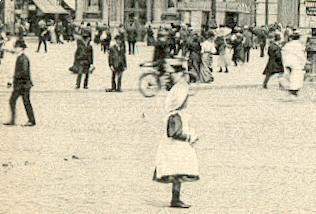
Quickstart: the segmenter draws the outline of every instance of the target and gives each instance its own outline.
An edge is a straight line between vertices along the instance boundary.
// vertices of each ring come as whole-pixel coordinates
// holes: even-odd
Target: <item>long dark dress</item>
[[[190,74],[191,80],[191,82],[195,82],[199,81],[199,77],[201,61],[201,46],[199,41],[198,40],[194,40],[189,44],[188,49],[190,53],[189,58],[189,63],[188,61],[189,67],[189,69],[192,74],[191,76]]]
[[[149,46],[153,46],[155,41],[154,37],[154,33],[152,29],[152,28],[149,27],[147,30],[147,45]]]

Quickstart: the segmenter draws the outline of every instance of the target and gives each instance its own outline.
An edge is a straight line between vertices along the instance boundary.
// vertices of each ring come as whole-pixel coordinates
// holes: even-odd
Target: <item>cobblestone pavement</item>
[[[158,213],[316,213],[316,136],[315,85],[309,85],[303,90],[300,99],[291,100],[284,92],[278,91],[274,84],[269,90],[264,90],[259,87],[229,88],[221,87],[210,90],[196,90],[195,95],[191,98],[188,110],[193,116],[192,125],[200,137],[200,141],[196,146],[200,167],[201,181],[183,185],[183,199],[194,206],[188,210],[177,210],[168,208],[171,192],[171,186],[152,182],[156,149],[164,131],[163,110],[164,92],[154,99],[145,99],[136,91],[127,91],[121,94],[105,93],[101,91],[106,78],[101,81],[94,77],[91,88],[96,90],[80,91],[72,90],[74,79],[67,70],[64,82],[59,80],[60,74],[49,68],[42,65],[42,71],[35,71],[34,78],[43,82],[37,84],[31,97],[38,123],[35,128],[11,127],[0,126],[0,213]],[[9,91],[2,89],[0,93],[0,122],[8,120],[8,107]],[[27,119],[20,99],[19,101],[17,122],[22,125]],[[56,81],[48,79],[44,83],[45,77],[56,77]],[[64,60],[65,56],[60,56],[59,60]]]

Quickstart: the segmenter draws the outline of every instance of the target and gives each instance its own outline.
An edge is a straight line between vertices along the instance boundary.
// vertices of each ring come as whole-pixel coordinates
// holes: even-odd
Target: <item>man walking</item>
[[[260,46],[260,57],[264,57],[264,50],[266,45],[267,39],[267,32],[265,28],[265,26],[262,26],[258,33],[257,38],[258,38],[258,42]]]
[[[122,75],[127,66],[125,53],[122,47],[121,43],[122,41],[119,35],[118,35],[114,38],[116,43],[110,48],[109,59],[109,65],[112,71],[112,88],[108,90],[105,91],[109,92],[122,92],[121,87]]]
[[[135,26],[133,25],[135,24],[132,24],[128,27],[127,32],[127,37],[129,48],[129,55],[133,54],[134,56],[135,54],[135,47],[137,39],[137,31]]]
[[[23,39],[19,39],[15,44],[15,49],[18,56],[16,61],[14,77],[13,84],[13,91],[10,100],[11,118],[10,122],[4,124],[4,125],[11,126],[15,125],[16,113],[16,104],[17,100],[21,95],[23,100],[24,106],[26,110],[28,118],[28,122],[24,126],[35,126],[36,124],[32,106],[30,100],[30,91],[32,86],[33,86],[31,78],[30,67],[30,63],[28,57],[24,53],[24,49],[27,47]]]
[[[43,42],[44,46],[45,53],[47,53],[47,46],[46,39],[48,31],[47,32],[47,27],[44,21],[42,20],[41,20],[38,25],[39,29],[38,36],[39,40],[37,52],[41,51],[40,50],[41,45]]]
[[[243,32],[244,38],[244,42],[243,42],[245,57],[245,62],[249,62],[250,55],[250,51],[253,46],[253,35],[251,31],[250,31],[248,26],[245,26],[244,29],[244,34]]]
[[[265,75],[266,75],[263,85],[263,89],[267,89],[267,85],[270,78],[272,76],[275,74],[282,73],[284,73],[284,69],[282,57],[281,48],[281,43],[280,45],[281,39],[281,35],[279,34],[275,34],[274,37],[274,41],[272,42],[271,43],[268,49],[269,60],[267,65],[263,73]]]

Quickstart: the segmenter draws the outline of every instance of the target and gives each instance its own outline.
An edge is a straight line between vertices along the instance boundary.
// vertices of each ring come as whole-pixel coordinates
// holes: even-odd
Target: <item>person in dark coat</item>
[[[44,49],[47,54],[47,45],[46,41],[48,33],[47,26],[45,25],[39,25],[39,29],[38,36],[39,41],[37,51],[38,53],[40,50],[41,45],[43,42],[44,46]]]
[[[88,89],[88,82],[89,78],[90,70],[93,66],[93,49],[90,43],[90,35],[88,32],[84,32],[82,36],[83,40],[78,39],[78,45],[76,53],[75,60],[78,64],[78,74],[76,84],[76,89],[79,89],[81,84],[82,75],[85,74],[84,87],[84,89]]]
[[[129,55],[133,54],[134,56],[135,54],[135,49],[137,38],[137,31],[136,27],[132,24],[127,28],[127,37],[129,48]]]
[[[244,28],[244,32],[243,34],[244,38],[244,42],[243,42],[245,58],[245,62],[249,62],[250,56],[250,51],[253,46],[253,35],[248,26],[245,26]]]
[[[150,24],[147,29],[147,46],[151,46],[154,45],[154,41],[155,41],[154,37],[154,33],[152,28]]]
[[[263,85],[263,88],[267,89],[267,85],[270,78],[272,76],[275,74],[284,73],[284,68],[282,59],[281,46],[280,42],[281,40],[281,35],[279,34],[275,34],[274,37],[274,41],[272,42],[271,43],[268,49],[269,60],[267,65],[263,73],[265,75],[266,75]]]
[[[161,75],[165,73],[165,59],[170,57],[170,47],[168,42],[169,40],[169,33],[166,31],[161,30],[158,35],[157,42],[155,43],[155,47],[153,57],[153,61],[157,66],[158,70],[161,74]]]
[[[243,31],[239,28],[237,28],[235,34],[233,34],[232,39],[232,43],[233,53],[232,60],[237,67],[239,61],[244,62],[244,49],[243,42],[244,38],[242,32]]]
[[[127,66],[126,58],[125,53],[120,43],[122,42],[120,36],[118,35],[114,38],[116,43],[110,48],[109,59],[109,66],[112,71],[112,88],[105,91],[110,92],[122,92],[121,85],[121,84],[123,73],[126,70]]]
[[[31,79],[30,62],[28,58],[24,53],[24,49],[27,47],[23,39],[18,39],[15,44],[15,50],[18,55],[16,62],[13,83],[13,91],[10,100],[11,118],[10,122],[4,124],[4,125],[11,126],[15,125],[16,113],[16,104],[18,97],[22,96],[23,101],[26,112],[28,117],[28,122],[24,126],[35,126],[36,123],[32,106],[30,100],[30,91],[33,84]]]
[[[268,34],[264,27],[264,25],[258,32],[258,33],[257,37],[260,48],[260,57],[264,57],[264,49],[266,45],[267,39]]]
[[[190,80],[191,82],[195,82],[199,81],[199,77],[201,62],[202,62],[201,57],[201,47],[199,39],[200,39],[197,33],[194,33],[192,40],[190,43],[188,43],[189,58],[188,65],[189,69],[191,72],[190,76]]]

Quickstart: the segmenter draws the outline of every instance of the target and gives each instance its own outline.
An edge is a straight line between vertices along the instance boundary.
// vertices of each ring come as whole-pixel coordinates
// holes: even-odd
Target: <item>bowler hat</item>
[[[23,39],[19,39],[15,42],[15,46],[13,47],[18,48],[19,47],[24,49],[28,47],[27,46],[24,40]]]

